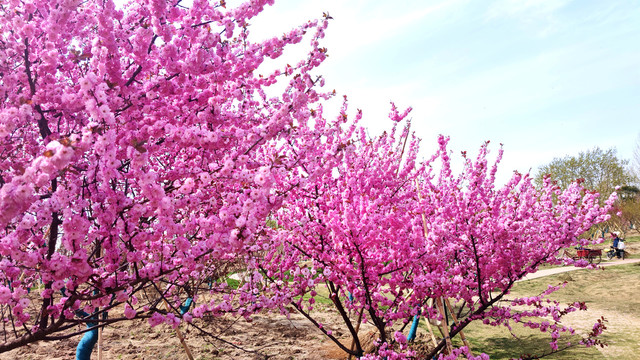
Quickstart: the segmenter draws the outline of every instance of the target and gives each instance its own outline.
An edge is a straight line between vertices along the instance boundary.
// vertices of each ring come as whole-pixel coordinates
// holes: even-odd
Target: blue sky
[[[451,146],[455,152],[466,150],[473,152],[487,139],[496,145],[503,142],[505,151],[500,176],[503,182],[515,169],[522,172],[533,171],[557,157],[574,155],[597,146],[604,148],[617,147],[619,158],[631,160],[634,147],[640,136],[640,5],[637,1],[533,0],[466,1],[462,0],[415,1],[330,0],[276,0],[275,4],[254,20],[252,34],[258,37],[279,35],[294,26],[328,11],[333,18],[323,42],[331,55],[318,71],[325,76],[327,88],[349,96],[351,108],[364,110],[363,123],[374,135],[389,125],[386,119],[392,99],[400,107],[412,106],[413,128],[422,139],[426,154],[435,147],[436,136],[440,133],[451,136]]]

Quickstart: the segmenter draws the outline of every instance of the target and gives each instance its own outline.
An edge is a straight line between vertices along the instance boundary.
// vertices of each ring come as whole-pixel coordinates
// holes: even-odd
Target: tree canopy
[[[579,179],[583,179],[585,188],[596,191],[605,197],[613,192],[617,186],[622,186],[629,185],[634,179],[633,175],[629,173],[627,167],[630,161],[618,159],[616,148],[604,150],[598,147],[593,148],[593,149],[581,152],[576,156],[568,155],[561,158],[554,158],[552,162],[539,168],[536,178],[536,182],[539,186],[546,175],[550,175],[552,180],[557,182],[557,185],[564,189],[573,182]]]
[[[633,185],[637,178],[628,160],[619,159],[615,148],[604,150],[596,147],[591,150],[584,151],[575,156],[568,155],[562,158],[556,158],[550,163],[540,168],[536,178],[537,184],[541,184],[544,178],[548,175],[560,188],[564,188],[579,178],[587,189],[598,192],[605,198],[616,191],[618,200],[614,208],[610,213],[611,217],[608,221],[592,229],[592,234],[603,236],[606,232],[614,229],[624,233],[640,221],[639,216],[638,189]]]

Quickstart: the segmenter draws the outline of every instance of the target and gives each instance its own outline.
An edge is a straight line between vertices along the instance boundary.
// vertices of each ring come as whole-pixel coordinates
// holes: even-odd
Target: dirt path
[[[520,281],[524,281],[562,273],[585,269],[580,267],[570,266],[565,266],[567,267],[562,267],[540,270],[535,273],[530,274],[526,276]],[[636,263],[640,262],[640,259],[626,259],[624,260],[615,260],[601,263],[599,266],[602,267],[607,267],[612,266],[629,264]]]

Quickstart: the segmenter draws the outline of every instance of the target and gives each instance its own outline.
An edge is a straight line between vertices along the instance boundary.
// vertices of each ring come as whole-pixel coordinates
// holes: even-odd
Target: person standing
[[[616,254],[617,258],[621,258],[624,259],[624,254],[626,246],[624,239],[619,239],[618,246],[617,244]]]

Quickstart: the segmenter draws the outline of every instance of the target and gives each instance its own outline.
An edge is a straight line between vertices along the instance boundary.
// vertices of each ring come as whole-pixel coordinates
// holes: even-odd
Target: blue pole
[[[76,360],[90,360],[92,351],[94,347],[98,340],[98,327],[85,333],[81,340],[78,344],[76,351]],[[97,323],[91,322],[87,322],[88,329],[97,325]],[[88,314],[82,311],[77,313],[79,316],[84,317],[88,316]],[[90,317],[97,320],[97,315]]]
[[[191,297],[187,298],[183,306],[182,304],[179,308],[181,315],[183,315],[188,311],[192,304],[193,300]]]
[[[95,328],[85,333],[80,341],[77,346],[76,351],[76,360],[90,360],[91,354],[98,340],[99,335],[98,328]],[[78,310],[74,313],[79,317],[85,318],[89,316],[89,314],[82,310]],[[87,329],[98,325],[98,321],[94,322],[87,322]],[[93,314],[90,319],[98,320],[98,314]],[[107,318],[107,311],[102,314],[103,320]],[[60,290],[64,296],[66,292],[64,288]],[[112,296],[110,303],[111,304],[116,297]],[[97,294],[97,290],[94,291],[94,295]],[[95,309],[96,311],[99,309]]]
[[[420,317],[418,316],[420,315],[415,315],[408,335],[407,339],[409,342],[413,342],[415,340],[418,326]]]

